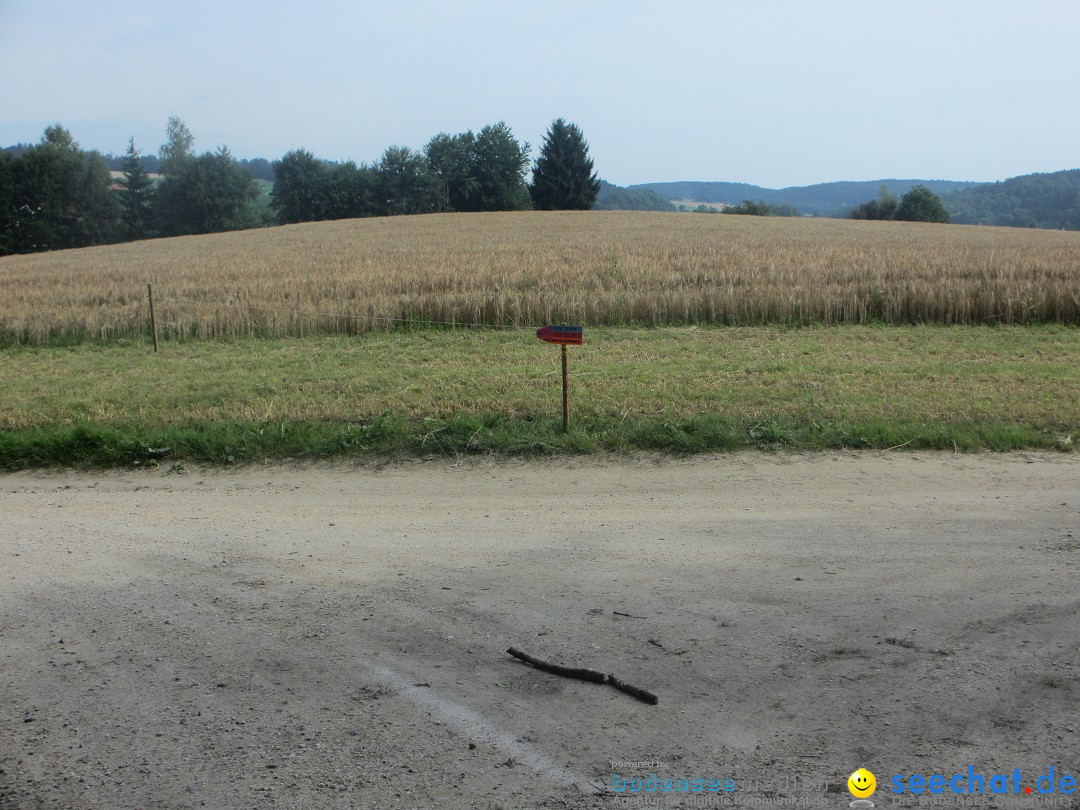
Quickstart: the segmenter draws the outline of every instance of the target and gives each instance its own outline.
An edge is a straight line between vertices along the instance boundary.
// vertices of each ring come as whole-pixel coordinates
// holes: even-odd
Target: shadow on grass
[[[961,451],[1072,448],[1053,432],[1014,425],[978,424],[893,424],[885,422],[793,424],[772,420],[741,424],[715,414],[682,419],[595,417],[577,420],[563,433],[560,419],[472,415],[449,419],[410,420],[387,412],[371,420],[346,423],[316,422],[213,422],[176,426],[100,426],[92,424],[0,431],[0,469],[11,470],[55,466],[112,467],[186,461],[225,465],[266,460],[485,454],[526,457],[645,450],[681,454],[750,449],[777,450],[875,449],[948,450]]]

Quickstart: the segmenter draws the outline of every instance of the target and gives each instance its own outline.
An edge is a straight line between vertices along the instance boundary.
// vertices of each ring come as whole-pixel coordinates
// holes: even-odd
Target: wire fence
[[[435,300],[424,292],[391,294],[373,298],[324,296],[309,300],[291,294],[283,301],[269,289],[205,290],[149,289],[102,292],[90,287],[65,311],[36,304],[0,311],[0,345],[46,345],[137,338],[151,334],[165,341],[233,339],[245,337],[283,337],[349,336],[406,329],[452,329],[510,332],[529,331],[548,324],[572,324],[604,329],[607,335],[638,333],[643,329],[702,327],[897,325],[985,325],[1080,324],[1080,295],[1058,295],[1043,289],[1041,298],[990,290],[954,302],[941,292],[934,297],[893,294],[840,296],[820,289],[812,300],[793,291],[784,297],[760,298],[750,289],[726,295],[700,290],[683,296],[667,291],[637,290],[620,300],[588,295],[541,295],[509,289],[478,296],[454,294]],[[156,300],[156,324],[148,324],[147,292]]]
[[[473,328],[519,330],[531,330],[539,327],[528,325],[502,324],[438,320],[413,317],[408,318],[349,313],[335,313],[317,310],[299,309],[244,304],[240,307],[249,311],[273,313],[324,319],[338,319],[362,322],[394,323],[421,326],[439,326],[455,328]],[[207,302],[200,302],[184,299],[173,298],[167,299],[166,303],[181,304],[192,306],[205,306]]]
[[[277,337],[307,337],[325,335],[342,335],[353,336],[376,331],[392,331],[396,328],[486,330],[505,332],[532,332],[550,323],[581,325],[604,329],[606,334],[626,334],[655,326],[647,324],[618,326],[563,319],[525,323],[501,323],[488,321],[408,315],[396,316],[354,312],[335,312],[309,307],[294,308],[228,300],[217,302],[158,294],[148,285],[151,312],[149,322],[142,321],[155,338],[189,340],[244,336]]]

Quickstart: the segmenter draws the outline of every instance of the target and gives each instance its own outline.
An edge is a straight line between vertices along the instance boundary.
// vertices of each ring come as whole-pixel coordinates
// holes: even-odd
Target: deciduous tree
[[[15,190],[18,159],[13,153],[3,149],[0,153],[0,255],[6,255],[16,252],[17,240],[15,231],[17,222],[17,212],[18,204]]]
[[[896,219],[907,221],[931,222],[938,223],[949,223],[951,219],[939,197],[923,185],[916,185],[907,192],[901,199],[896,212]]]
[[[439,210],[463,212],[522,210],[531,207],[526,178],[529,162],[530,144],[519,142],[504,121],[486,126],[476,135],[470,130],[453,136],[443,133],[438,134],[425,146],[424,153],[436,190]]]
[[[352,160],[333,167],[331,174],[326,215],[328,219],[356,218],[374,216],[380,212],[377,198],[379,177],[376,169],[365,164],[358,166]]]
[[[471,211],[479,187],[474,174],[476,136],[470,131],[451,136],[443,132],[434,136],[423,149],[436,188],[439,211]]]
[[[155,212],[161,232],[170,235],[180,235],[208,233],[254,227],[260,224],[260,216],[255,206],[258,190],[250,173],[234,159],[227,148],[223,146],[215,152],[168,162],[169,172],[155,193]]]
[[[167,126],[167,142],[160,147],[159,154],[161,172],[166,175],[173,174],[180,170],[183,163],[194,158],[194,137],[180,118],[173,116],[168,119]]]
[[[8,212],[3,218],[6,235],[0,239],[8,252],[27,252],[78,247],[109,242],[115,237],[118,214],[117,202],[109,190],[110,174],[100,153],[81,150],[68,131],[59,125],[47,127],[40,143],[28,149],[5,166],[3,183],[8,200]]]
[[[475,139],[472,177],[475,187],[468,207],[461,210],[482,211],[524,210],[531,207],[528,188],[525,179],[529,164],[530,144],[519,143],[506,123],[501,121],[496,124],[485,126]]]
[[[376,175],[377,214],[388,215],[428,213],[438,210],[436,185],[423,156],[406,147],[392,146],[387,148],[375,168]]]
[[[275,181],[271,205],[277,212],[281,223],[294,223],[327,219],[331,200],[331,178],[326,166],[311,153],[300,148],[287,153],[281,159],[272,163]]]
[[[869,201],[858,206],[850,212],[849,218],[871,220],[890,220],[895,219],[899,201],[886,185],[881,185],[877,198]]]

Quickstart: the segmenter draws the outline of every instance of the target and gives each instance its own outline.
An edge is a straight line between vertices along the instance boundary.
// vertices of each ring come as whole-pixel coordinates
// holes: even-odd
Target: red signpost
[[[569,401],[568,396],[568,362],[567,345],[583,345],[583,326],[550,325],[537,329],[537,336],[540,340],[561,346],[563,394],[563,430],[567,432],[568,426]]]
[[[542,340],[550,343],[562,345],[583,345],[583,328],[580,326],[550,325],[537,329],[537,337]]]

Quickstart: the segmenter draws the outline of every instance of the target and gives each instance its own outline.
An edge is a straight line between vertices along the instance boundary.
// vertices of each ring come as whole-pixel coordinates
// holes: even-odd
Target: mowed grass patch
[[[585,346],[570,348],[571,431],[562,433],[559,348],[540,343],[528,330],[433,330],[312,338],[169,343],[155,356],[143,343],[81,344],[64,348],[10,348],[0,353],[5,385],[0,405],[0,464],[8,468],[51,463],[122,463],[155,457],[223,461],[361,453],[474,452],[532,453],[646,448],[689,452],[755,446],[803,448],[842,447],[1068,448],[1079,426],[1080,330],[1063,327],[846,327],[785,329],[773,327],[632,329],[587,329]]]

